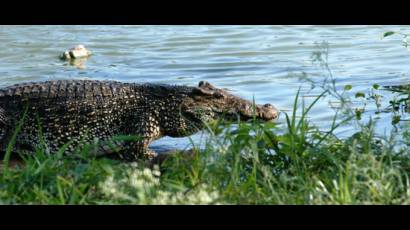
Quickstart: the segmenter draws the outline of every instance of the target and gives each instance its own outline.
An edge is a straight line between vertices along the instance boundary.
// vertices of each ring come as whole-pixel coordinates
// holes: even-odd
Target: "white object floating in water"
[[[85,45],[78,45],[64,52],[61,56],[62,59],[66,60],[80,58],[84,58],[89,56],[92,54],[91,51],[87,50],[84,46]]]

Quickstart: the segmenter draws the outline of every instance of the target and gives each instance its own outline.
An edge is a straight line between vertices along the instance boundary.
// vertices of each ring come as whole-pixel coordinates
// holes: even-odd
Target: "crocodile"
[[[13,151],[26,151],[31,152],[40,146],[45,146],[48,153],[54,153],[63,148],[65,154],[69,154],[91,143],[103,143],[94,148],[92,152],[98,155],[104,155],[116,153],[124,160],[131,161],[142,159],[153,159],[159,155],[148,147],[151,142],[164,136],[179,137],[191,135],[204,128],[204,123],[220,118],[233,120],[237,119],[244,120],[255,118],[265,121],[272,121],[278,117],[279,111],[271,104],[258,105],[234,95],[224,89],[219,89],[206,81],[202,81],[195,87],[180,85],[126,83],[114,81],[80,80],[56,80],[52,81],[22,83],[0,89],[0,151],[5,151],[6,147],[11,140],[18,124],[22,124],[16,137]],[[120,139],[111,141],[117,135],[136,136],[137,139],[130,141]]]

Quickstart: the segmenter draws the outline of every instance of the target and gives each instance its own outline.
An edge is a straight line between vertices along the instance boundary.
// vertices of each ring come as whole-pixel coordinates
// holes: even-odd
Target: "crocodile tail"
[[[3,108],[0,107],[0,141],[4,139],[6,134],[7,118],[7,117]]]

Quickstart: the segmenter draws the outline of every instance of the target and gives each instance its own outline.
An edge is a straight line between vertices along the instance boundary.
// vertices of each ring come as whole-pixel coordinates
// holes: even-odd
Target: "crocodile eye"
[[[215,87],[213,85],[206,81],[200,81],[198,85],[198,87],[202,88],[211,89],[215,89]]]
[[[200,81],[198,85],[198,87],[205,87],[210,85],[210,83],[206,81]]]

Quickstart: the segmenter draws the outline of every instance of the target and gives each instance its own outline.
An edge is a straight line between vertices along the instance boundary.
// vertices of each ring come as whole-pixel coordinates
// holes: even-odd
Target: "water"
[[[40,81],[54,79],[84,79],[117,80],[127,82],[147,82],[195,85],[201,80],[206,80],[217,86],[231,89],[235,94],[250,99],[254,96],[258,103],[272,103],[285,112],[291,110],[295,94],[300,86],[308,102],[321,92],[317,90],[309,91],[311,85],[298,78],[303,71],[318,82],[325,75],[312,61],[311,54],[318,50],[316,43],[326,41],[329,45],[329,64],[338,83],[342,87],[347,84],[353,85],[353,92],[366,89],[376,83],[382,85],[398,85],[410,83],[410,52],[401,46],[401,37],[395,36],[382,40],[381,36],[384,32],[392,30],[410,31],[410,26],[85,26],[80,26],[0,26],[0,87],[24,81]],[[81,66],[74,66],[58,59],[58,55],[65,50],[77,44],[83,44],[95,54]],[[310,114],[311,121],[323,128],[328,127],[334,113],[329,104],[329,99],[322,99]],[[189,143],[187,138],[178,139],[167,138],[154,143],[154,147],[183,147]],[[389,131],[391,118],[389,114],[379,114],[380,121],[378,132]],[[337,131],[341,135],[352,132],[352,127],[342,127]],[[381,92],[387,97],[392,97],[385,92]],[[192,138],[198,141],[198,135]],[[375,109],[370,107],[370,113]]]

